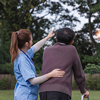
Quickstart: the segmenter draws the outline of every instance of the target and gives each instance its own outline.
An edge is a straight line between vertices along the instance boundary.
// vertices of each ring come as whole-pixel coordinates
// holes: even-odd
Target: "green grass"
[[[0,90],[0,100],[14,100],[14,91],[12,90]]]
[[[90,100],[100,100],[100,91],[89,91],[90,93],[90,97],[89,95]],[[81,95],[80,91],[72,91],[72,100],[80,100],[81,96]],[[84,100],[87,100],[85,97]]]
[[[0,100],[14,100],[14,93],[13,92],[15,91],[11,90],[0,90]],[[100,100],[100,91],[89,91],[90,93],[90,100]],[[80,100],[81,97],[81,93],[78,91],[72,91],[72,99],[70,100]],[[88,99],[83,99],[86,100]],[[38,100],[40,100],[39,98]]]

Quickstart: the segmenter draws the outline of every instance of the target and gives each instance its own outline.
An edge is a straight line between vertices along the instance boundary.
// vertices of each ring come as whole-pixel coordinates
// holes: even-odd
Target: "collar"
[[[64,43],[58,42],[56,43],[55,44],[55,45],[59,45],[66,46],[66,44]]]

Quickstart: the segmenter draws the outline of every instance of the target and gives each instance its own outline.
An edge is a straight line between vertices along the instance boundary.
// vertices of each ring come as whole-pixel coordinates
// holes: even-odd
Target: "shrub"
[[[0,74],[12,74],[13,76],[14,72],[14,65],[11,63],[8,63],[0,65]]]
[[[99,65],[91,64],[87,64],[85,69],[84,70],[85,73],[95,74],[97,74],[95,73],[100,74],[100,66]]]
[[[2,78],[0,81],[0,90],[7,90],[9,86],[9,79],[7,78]]]
[[[72,83],[72,89],[77,90],[78,88],[77,84],[76,83],[75,78]]]
[[[98,77],[96,76],[92,78],[92,83],[91,86],[92,84],[91,89],[93,90],[97,90]]]
[[[42,64],[40,63],[35,63],[36,72],[37,74],[41,74],[42,66]]]
[[[100,77],[98,77],[97,88],[97,90],[100,90]]]
[[[86,81],[86,88],[92,90],[100,90],[100,77],[96,75],[94,76],[90,74],[88,74]]]
[[[88,74],[86,78],[86,89],[91,90],[100,90],[100,76],[97,74],[92,74],[94,75]],[[72,87],[72,89],[77,90],[78,88],[77,84],[76,84],[75,80],[73,80]]]
[[[92,75],[90,73],[87,77],[86,82],[86,87],[87,89],[91,89],[92,85],[91,82],[92,84]]]
[[[14,75],[11,86],[11,89],[14,89],[16,84],[16,79]]]

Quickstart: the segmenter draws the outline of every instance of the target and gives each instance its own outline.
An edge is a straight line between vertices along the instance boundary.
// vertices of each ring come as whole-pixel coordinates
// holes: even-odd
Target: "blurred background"
[[[13,68],[13,64],[11,64],[11,58],[9,50],[10,49],[10,45],[11,35],[13,31],[17,31],[20,29],[27,29],[31,31],[33,35],[33,44],[35,43],[46,36],[53,29],[55,29],[55,34],[58,28],[68,27],[75,31],[76,35],[73,46],[74,45],[75,46],[78,52],[83,68],[83,69],[86,74],[87,80],[87,89],[96,90],[100,90],[100,46],[99,39],[95,36],[95,32],[100,26],[100,0],[0,0],[0,89],[13,89],[15,85],[16,81],[14,77]],[[42,57],[44,49],[47,46],[53,45],[56,41],[55,35],[54,37],[47,41],[43,48],[35,54],[33,60],[35,64],[36,70],[38,74],[41,74],[42,64]],[[73,89],[77,89],[77,88],[73,81]]]

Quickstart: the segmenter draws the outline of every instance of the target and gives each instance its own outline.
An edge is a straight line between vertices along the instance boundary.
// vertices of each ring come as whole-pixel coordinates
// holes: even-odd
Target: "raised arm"
[[[55,30],[52,30],[48,35],[48,36],[38,42],[32,46],[36,47],[35,48],[34,53],[35,53],[44,45],[47,40],[55,35],[53,32]]]

